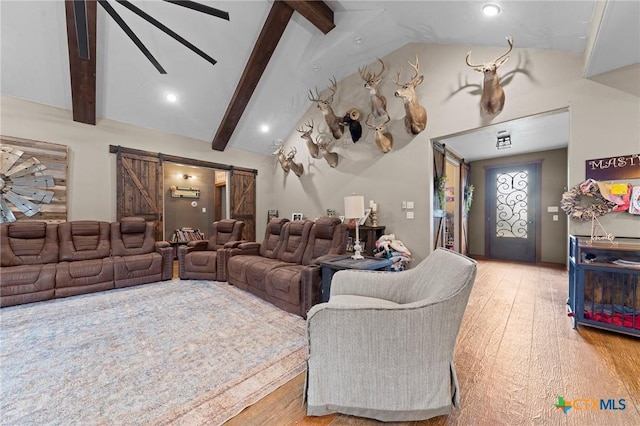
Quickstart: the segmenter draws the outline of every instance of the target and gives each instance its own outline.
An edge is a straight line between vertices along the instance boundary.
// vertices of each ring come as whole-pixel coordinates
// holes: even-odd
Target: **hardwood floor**
[[[461,393],[461,409],[453,411],[450,415],[419,422],[395,423],[408,425],[640,425],[640,339],[584,326],[574,331],[571,319],[566,315],[567,273],[559,268],[482,260],[458,338],[455,354],[455,360]],[[373,425],[381,422],[342,415],[307,418],[302,400],[304,378],[303,373],[229,421],[225,425]],[[589,403],[580,400],[615,399],[617,408],[622,408],[618,400],[624,400],[624,410],[585,410]],[[575,404],[566,414],[554,407],[559,397]]]

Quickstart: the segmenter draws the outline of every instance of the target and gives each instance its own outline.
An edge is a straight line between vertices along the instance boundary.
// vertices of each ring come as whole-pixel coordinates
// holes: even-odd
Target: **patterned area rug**
[[[175,280],[164,282],[0,309],[0,422],[7,425],[182,424],[221,424],[304,370],[306,355],[305,321],[226,283]]]

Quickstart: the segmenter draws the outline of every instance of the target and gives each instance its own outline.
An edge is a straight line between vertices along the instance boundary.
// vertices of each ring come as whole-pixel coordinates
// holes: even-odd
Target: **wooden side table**
[[[393,263],[391,259],[370,257],[365,257],[364,259],[358,260],[353,259],[349,256],[346,256],[324,261],[320,263],[322,268],[322,288],[321,301],[326,303],[329,299],[332,278],[336,271],[347,269],[356,270],[386,270]]]

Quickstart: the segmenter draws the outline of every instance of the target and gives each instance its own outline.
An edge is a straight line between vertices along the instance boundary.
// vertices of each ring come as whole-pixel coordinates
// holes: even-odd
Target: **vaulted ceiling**
[[[324,87],[332,74],[339,80],[357,71],[358,67],[370,63],[410,42],[445,44],[503,46],[505,34],[511,34],[519,47],[586,53],[585,77],[633,93],[640,84],[636,80],[640,58],[640,1],[497,1],[503,11],[491,20],[481,14],[479,1],[364,1],[348,0],[323,2],[333,17],[301,1],[288,1],[274,6],[272,1],[192,1],[228,13],[228,20],[179,5],[179,1],[104,0],[96,7],[95,100],[95,117],[114,120],[194,138],[220,149],[228,146],[266,154],[273,139],[284,138],[292,131],[309,105],[307,94],[310,87]],[[3,0],[0,4],[1,26],[1,94],[72,110],[70,62],[75,60],[67,42],[67,12],[63,1],[21,1]],[[109,7],[114,10],[167,73],[163,75],[132,41],[108,12]],[[199,55],[134,12],[125,3],[132,5],[170,29],[205,55]],[[611,70],[630,70],[628,81],[607,77]],[[265,27],[277,32],[279,25],[282,37],[261,34]],[[241,88],[248,80],[254,80],[255,91]],[[276,45],[271,58],[264,58],[274,40]],[[264,73],[249,64],[266,63]],[[165,97],[169,93],[176,94],[177,100],[171,104]],[[271,129],[264,134],[260,128],[264,123]],[[274,9],[281,15],[268,18]],[[275,23],[265,26],[269,19],[275,19]],[[330,29],[331,18],[336,28]]]

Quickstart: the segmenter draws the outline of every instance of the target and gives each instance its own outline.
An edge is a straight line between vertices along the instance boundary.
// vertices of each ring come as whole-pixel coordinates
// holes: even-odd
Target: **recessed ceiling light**
[[[269,130],[269,126],[266,124],[262,124],[260,127],[260,131],[264,133],[267,133]]]
[[[322,69],[320,65],[316,64],[313,64],[312,66],[312,70],[315,72],[319,72]]]
[[[365,39],[364,38],[364,37],[359,35],[354,37],[353,42],[354,44],[359,45],[363,44]]]
[[[167,93],[165,96],[166,100],[173,103],[177,101],[177,96],[175,94],[171,93]]]
[[[490,3],[489,4],[485,4],[482,8],[483,13],[487,16],[495,16],[501,12],[501,8],[496,4]]]

